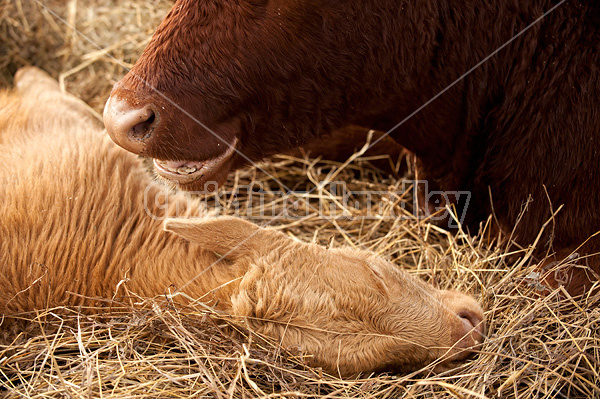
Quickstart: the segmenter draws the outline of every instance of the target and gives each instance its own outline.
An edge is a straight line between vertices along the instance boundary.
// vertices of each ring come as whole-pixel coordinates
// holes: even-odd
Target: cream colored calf
[[[79,101],[58,91],[57,83],[37,69],[29,68],[16,74],[17,91],[0,94],[0,308],[6,327],[18,313],[58,306],[80,306],[94,312],[111,298],[128,304],[127,292],[149,297],[161,295],[173,287],[182,288],[188,297],[198,298],[219,309],[245,319],[253,329],[280,340],[284,347],[299,346],[304,353],[313,355],[309,363],[343,375],[386,369],[411,370],[445,355],[442,369],[468,357],[470,347],[481,340],[483,312],[474,299],[460,293],[437,290],[368,252],[345,249],[328,250],[320,246],[296,242],[282,234],[236,218],[169,219],[164,223],[149,217],[144,208],[143,193],[158,197],[163,190],[150,179],[140,159],[113,144]],[[200,213],[197,206],[174,193],[168,202],[188,215]],[[152,201],[151,213],[162,216],[169,213]],[[184,296],[175,296],[175,301],[183,301]]]

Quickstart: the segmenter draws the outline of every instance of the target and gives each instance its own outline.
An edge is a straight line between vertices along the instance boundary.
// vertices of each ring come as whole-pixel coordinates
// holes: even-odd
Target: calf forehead
[[[303,245],[286,252],[271,253],[264,257],[252,261],[250,268],[240,285],[244,298],[241,299],[257,306],[246,311],[260,317],[271,319],[281,317],[286,314],[309,315],[311,320],[320,317],[332,317],[355,312],[369,312],[375,314],[397,311],[398,302],[389,294],[409,296],[414,289],[427,289],[404,273],[393,271],[394,266],[384,261],[379,260],[367,252],[350,250],[328,250],[315,245]],[[399,301],[408,307],[416,306],[417,299],[410,301]],[[372,268],[371,264],[377,265],[377,272]],[[393,291],[387,288],[392,287]]]

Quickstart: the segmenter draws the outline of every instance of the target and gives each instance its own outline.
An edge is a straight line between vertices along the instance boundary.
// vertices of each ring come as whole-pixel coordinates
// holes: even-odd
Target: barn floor
[[[243,213],[259,224],[288,207],[291,211],[271,224],[300,240],[336,246],[346,245],[369,248],[437,287],[469,292],[483,303],[488,321],[489,335],[477,356],[452,374],[434,374],[431,366],[411,375],[366,375],[356,379],[340,379],[304,365],[301,355],[288,353],[274,343],[247,330],[239,320],[204,309],[166,309],[149,300],[147,309],[113,318],[95,318],[62,311],[60,319],[50,310],[36,317],[44,333],[23,335],[9,345],[0,346],[0,396],[10,398],[51,397],[198,397],[425,398],[541,397],[562,398],[600,398],[600,295],[574,300],[559,289],[543,296],[538,293],[539,281],[529,247],[512,253],[485,229],[478,237],[461,232],[450,233],[412,216],[412,186],[371,166],[371,160],[360,156],[348,163],[278,156],[256,168],[241,171],[230,177],[226,190],[240,190],[236,202],[226,195],[209,199],[225,213]],[[24,65],[37,65],[59,79],[64,89],[85,100],[99,116],[111,87],[137,58],[172,2],[155,0],[0,0],[0,87],[10,87],[15,70]],[[341,210],[342,194],[326,186],[307,196],[285,193],[288,187],[296,191],[310,191],[334,174],[353,192],[378,192],[371,198],[355,193],[350,204]],[[269,212],[262,218],[256,208],[249,207],[248,186],[251,181],[261,182]],[[61,324],[64,318],[77,322]],[[370,213],[382,216],[364,218]]]

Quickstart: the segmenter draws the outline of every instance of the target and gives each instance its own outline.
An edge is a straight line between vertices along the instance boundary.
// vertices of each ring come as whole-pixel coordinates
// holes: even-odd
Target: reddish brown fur
[[[303,145],[351,122],[387,131],[556,4],[557,0],[474,1],[417,1],[378,0],[356,1],[263,0],[250,1],[178,0],[132,70],[115,88],[111,98],[163,107],[160,123],[136,151],[157,159],[204,160],[219,153],[218,140],[147,86],[144,80],[217,133],[225,142],[240,138],[239,150],[252,160]],[[490,192],[500,227],[509,233],[529,196],[532,200],[513,237],[524,246],[532,243],[553,209],[565,205],[542,237],[537,254],[577,251],[580,255],[600,252],[600,240],[592,239],[581,249],[577,245],[600,229],[600,164],[598,160],[600,125],[600,11],[596,0],[569,0],[393,132],[390,136],[418,157],[421,177],[429,180],[431,189],[471,191],[472,195],[465,222],[473,231],[491,212]],[[243,157],[237,156],[209,178],[222,178],[229,169],[248,163]],[[573,292],[581,291],[584,278],[580,275],[569,287]],[[589,262],[598,273],[600,262],[595,258],[577,260],[578,264]],[[116,139],[122,146],[129,147],[125,139]]]
[[[57,83],[37,69],[27,69],[16,75],[18,93],[0,93],[0,161],[4,167],[0,176],[0,329],[6,329],[16,314],[60,306],[83,306],[83,311],[96,312],[114,298],[111,309],[119,309],[120,303],[133,307],[132,293],[146,297],[162,296],[181,288],[186,295],[172,295],[173,302],[186,305],[188,298],[196,298],[244,320],[255,329],[280,341],[284,347],[300,348],[312,364],[335,374],[348,375],[382,369],[411,370],[444,355],[441,370],[465,358],[480,334],[469,330],[484,318],[480,307],[472,298],[456,292],[441,291],[415,279],[369,252],[346,249],[327,250],[319,245],[296,242],[279,231],[264,229],[237,218],[167,219],[166,223],[148,216],[144,207],[144,192],[150,199],[150,213],[162,217],[172,213],[177,206],[184,215],[202,214],[197,203],[178,193],[168,196],[168,210],[152,201],[164,192],[145,172],[141,159],[115,146],[77,100],[59,92]]]

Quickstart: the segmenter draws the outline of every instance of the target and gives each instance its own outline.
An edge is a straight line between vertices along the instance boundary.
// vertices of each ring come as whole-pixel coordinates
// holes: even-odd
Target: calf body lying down
[[[140,158],[115,146],[77,100],[59,92],[56,82],[35,68],[21,70],[15,77],[17,90],[0,94],[0,163],[19,167],[1,169],[0,178],[0,306],[4,327],[19,313],[59,306],[79,306],[93,313],[112,299],[127,304],[129,292],[150,298],[180,288],[187,296],[174,296],[175,303],[196,297],[216,308],[245,319],[253,329],[280,340],[283,346],[300,346],[303,352],[314,356],[308,361],[331,372],[350,375],[363,371],[388,369],[411,370],[443,356],[442,369],[466,358],[470,348],[482,339],[483,312],[474,299],[456,292],[438,290],[396,269],[393,265],[367,252],[348,249],[326,249],[317,245],[296,242],[285,235],[236,218],[169,219],[164,223],[146,214],[143,194],[160,197],[163,190],[146,175]],[[201,213],[197,206],[178,194],[169,196],[169,207],[179,206],[179,211],[189,215]],[[169,211],[157,201],[147,201],[151,214],[168,217]]]

